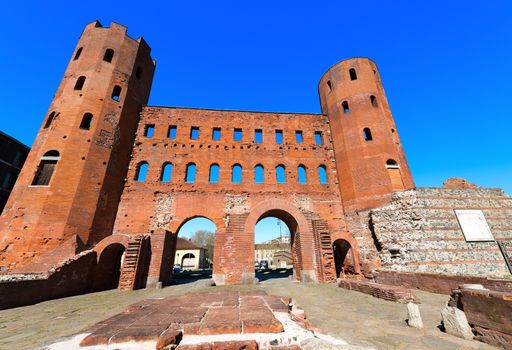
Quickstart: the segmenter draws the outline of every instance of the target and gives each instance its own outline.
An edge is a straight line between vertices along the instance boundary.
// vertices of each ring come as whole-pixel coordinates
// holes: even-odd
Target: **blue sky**
[[[95,19],[108,26],[112,20],[126,25],[132,37],[143,36],[150,45],[158,65],[149,104],[158,105],[275,111],[320,112],[316,85],[322,74],[336,61],[355,56],[367,56],[377,62],[404,147],[417,186],[439,186],[447,177],[463,177],[481,186],[500,187],[512,195],[512,163],[510,95],[512,44],[512,2],[508,1],[349,1],[221,1],[109,2],[92,0],[87,2],[11,2],[3,6],[0,29],[3,34],[0,58],[3,76],[1,103],[0,129],[31,146],[85,24]]]

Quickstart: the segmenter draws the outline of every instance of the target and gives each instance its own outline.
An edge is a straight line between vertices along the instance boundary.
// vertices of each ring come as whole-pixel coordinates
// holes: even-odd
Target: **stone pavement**
[[[407,312],[406,305],[374,298],[368,295],[340,288],[333,284],[303,284],[284,279],[271,279],[257,285],[211,287],[204,281],[160,289],[147,289],[128,292],[110,291],[54,300],[27,307],[0,311],[0,349],[44,349],[43,345],[53,343],[59,339],[80,333],[97,323],[122,312],[130,305],[148,298],[162,298],[170,296],[178,296],[188,292],[203,293],[222,291],[264,291],[272,295],[284,295],[293,298],[306,312],[307,317],[313,324],[332,336],[343,339],[354,345],[369,346],[380,349],[496,349],[482,343],[460,339],[442,332],[438,328],[441,319],[440,312],[448,300],[448,296],[417,292],[422,303],[419,305],[425,328],[421,329],[410,328],[406,324]]]

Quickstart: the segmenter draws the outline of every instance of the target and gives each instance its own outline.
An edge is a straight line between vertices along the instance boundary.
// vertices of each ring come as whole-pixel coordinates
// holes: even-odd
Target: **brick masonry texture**
[[[512,199],[497,189],[469,188],[464,189],[444,188],[419,188],[414,190],[395,193],[389,205],[371,211],[370,217],[373,231],[379,247],[383,269],[408,272],[435,273],[458,275],[489,276],[506,277],[509,273],[503,256],[496,242],[466,242],[453,209],[481,209],[496,240],[503,242],[508,251],[512,250]]]
[[[193,217],[206,217],[216,225],[213,264],[213,278],[216,284],[254,283],[254,227],[261,219],[273,216],[283,220],[290,229],[295,280],[333,282],[342,274],[370,275],[378,267],[406,271],[485,275],[506,273],[498,248],[491,243],[467,244],[460,238],[451,208],[483,208],[497,238],[506,241],[510,240],[510,199],[497,190],[479,189],[461,179],[449,181],[444,189],[414,189],[414,184],[376,64],[368,58],[353,58],[336,63],[321,77],[318,88],[322,113],[258,112],[147,106],[155,67],[150,48],[142,38],[135,40],[127,35],[127,27],[114,23],[106,28],[96,21],[87,25],[81,36],[25,164],[0,219],[0,272],[5,273],[44,273],[65,261],[73,261],[67,268],[91,269],[87,291],[112,288],[135,289],[158,283],[170,284],[177,236],[182,226]],[[96,254],[96,261],[86,266],[73,257],[89,249]],[[241,182],[232,181],[233,168],[240,166]],[[195,166],[195,181],[186,181],[186,171]],[[255,182],[256,166],[264,168],[262,181]],[[212,165],[218,168],[218,181],[210,181]],[[285,181],[277,181],[278,168],[284,169]],[[392,257],[389,248],[399,247],[400,254]],[[42,173],[49,177],[49,182],[38,182]],[[306,181],[299,181],[299,171],[305,171]],[[389,204],[393,197],[393,204],[381,210],[372,210]],[[84,123],[89,112],[93,123]],[[172,167],[172,171],[163,172],[166,165]],[[256,138],[256,131],[261,132],[261,141]],[[280,132],[283,142],[275,141]]]

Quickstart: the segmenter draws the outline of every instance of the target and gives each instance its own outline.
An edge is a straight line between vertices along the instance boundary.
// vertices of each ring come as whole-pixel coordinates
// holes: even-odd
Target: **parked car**
[[[261,260],[259,263],[259,268],[262,269],[268,269],[269,267],[269,262],[266,260]]]

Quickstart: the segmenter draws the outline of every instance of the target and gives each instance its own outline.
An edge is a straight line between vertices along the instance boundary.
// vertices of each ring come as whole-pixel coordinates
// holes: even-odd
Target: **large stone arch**
[[[280,199],[270,199],[259,203],[252,208],[246,220],[244,228],[244,237],[252,237],[251,244],[251,257],[254,257],[254,229],[257,222],[261,219],[267,216],[276,216],[283,220],[290,226],[290,221],[292,217],[297,226],[293,229],[294,233],[294,237],[292,238],[297,246],[293,248],[294,260],[294,269],[299,271],[294,271],[295,277],[305,282],[312,281],[317,281],[317,269],[315,255],[316,251],[313,232],[310,223],[299,209],[288,202]]]
[[[123,262],[126,250],[127,250],[130,237],[126,235],[113,235],[105,238],[98,243],[93,249],[97,254],[97,262],[95,266],[91,288],[94,291],[118,288],[123,268]]]

